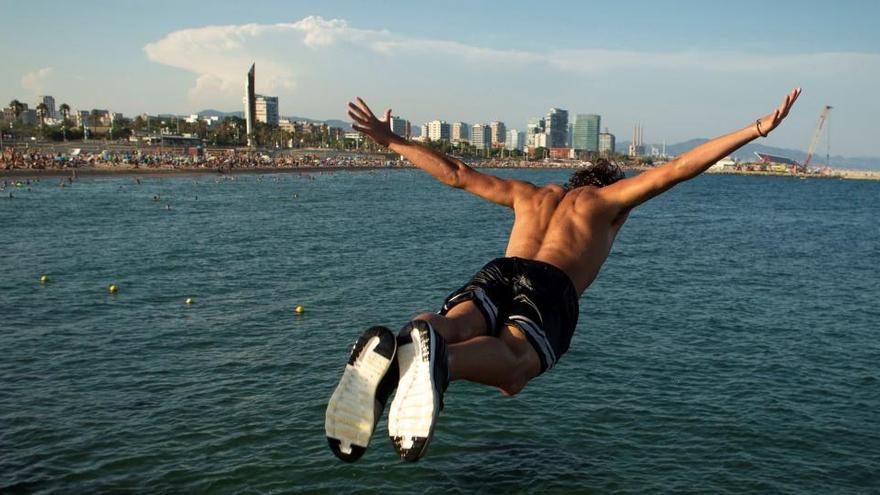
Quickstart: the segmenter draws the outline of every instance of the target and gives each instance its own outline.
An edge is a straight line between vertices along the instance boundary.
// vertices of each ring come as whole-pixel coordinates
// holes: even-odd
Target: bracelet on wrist
[[[757,132],[758,132],[758,135],[764,138],[766,138],[769,134],[762,132],[760,123],[760,119],[757,119],[755,123]]]

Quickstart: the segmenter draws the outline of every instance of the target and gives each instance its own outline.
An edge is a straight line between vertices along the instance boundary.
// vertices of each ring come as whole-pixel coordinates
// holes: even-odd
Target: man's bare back
[[[539,260],[553,265],[564,271],[572,281],[579,296],[592,283],[609,253],[616,235],[626,219],[626,214],[620,215],[613,206],[605,201],[596,187],[586,186],[567,191],[559,185],[552,184],[541,187],[524,187],[528,192],[515,200],[513,207],[515,217],[505,256]]]
[[[388,416],[388,432],[400,457],[414,462],[424,455],[433,433],[447,383],[462,379],[497,387],[506,395],[515,395],[533,379],[553,367],[568,349],[579,317],[578,298],[595,279],[610,252],[614,239],[633,208],[708,169],[711,165],[757,137],[764,137],[780,124],[801,92],[794,89],[776,110],[741,129],[712,140],[660,166],[626,179],[618,169],[609,174],[602,162],[574,173],[565,187],[554,184],[539,186],[519,180],[504,179],[475,170],[461,161],[399,137],[390,130],[390,108],[380,121],[360,98],[348,105],[354,128],[402,156],[443,183],[512,209],[515,217],[504,258],[493,260],[480,269],[469,282],[448,296],[439,312],[420,313],[395,336],[385,327],[370,327],[357,341],[341,379],[328,404],[325,427],[332,452],[344,461],[355,461],[364,452],[391,391],[397,389]]]

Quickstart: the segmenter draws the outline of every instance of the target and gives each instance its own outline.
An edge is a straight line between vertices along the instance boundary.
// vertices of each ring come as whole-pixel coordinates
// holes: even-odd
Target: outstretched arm
[[[531,184],[520,181],[503,179],[492,175],[480,173],[459,160],[452,158],[427,147],[410,142],[390,130],[391,109],[386,110],[382,121],[377,118],[361,98],[357,98],[357,103],[349,102],[348,114],[354,121],[353,128],[373,139],[377,144],[387,147],[393,151],[400,154],[417,167],[425,171],[447,185],[464,190],[495,203],[512,207],[517,196],[536,187]]]
[[[621,180],[600,190],[604,196],[619,207],[621,211],[626,211],[662,193],[679,183],[690,179],[702,173],[719,160],[760,136],[764,137],[778,126],[787,115],[790,109],[801,93],[801,89],[797,88],[788,94],[779,107],[774,111],[755,122],[741,129],[707,142],[691,150],[660,166],[633,177]]]

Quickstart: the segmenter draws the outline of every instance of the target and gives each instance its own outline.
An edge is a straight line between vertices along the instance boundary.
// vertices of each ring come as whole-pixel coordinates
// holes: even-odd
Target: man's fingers
[[[349,113],[353,113],[359,116],[363,119],[368,120],[368,115],[358,106],[353,103],[349,102],[348,107],[349,105]]]
[[[390,119],[392,114],[392,110],[390,108],[386,110],[384,114],[384,119],[383,121],[387,123],[390,123]]]
[[[365,125],[369,123],[369,121],[363,117],[354,113],[355,112],[349,111],[348,114],[354,121]]]
[[[372,112],[367,105],[360,97],[356,97],[356,99],[362,110],[370,117],[376,118]]]
[[[368,128],[362,125],[356,124],[352,124],[352,128],[357,131],[362,132],[366,131]]]

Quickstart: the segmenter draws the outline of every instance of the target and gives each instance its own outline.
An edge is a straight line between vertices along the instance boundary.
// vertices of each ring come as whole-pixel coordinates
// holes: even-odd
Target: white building
[[[438,120],[434,120],[427,123],[427,136],[430,141],[450,141],[451,135],[451,127],[446,121]]]
[[[523,150],[524,146],[524,140],[525,134],[514,129],[507,130],[507,133],[505,143],[505,148],[509,150]]]
[[[460,143],[462,142],[466,143],[470,142],[470,125],[464,122],[457,121],[453,123],[451,129],[451,138],[452,142],[456,143]]]
[[[492,147],[500,147],[504,145],[506,137],[506,125],[502,122],[494,121],[489,123],[490,131],[490,138]]]
[[[471,143],[479,150],[489,149],[491,144],[491,130],[489,125],[483,124],[477,124],[472,127],[471,138]]]
[[[549,144],[549,137],[547,133],[538,133],[534,135],[534,147],[542,147],[547,148]]]
[[[255,97],[255,121],[267,124],[274,126],[278,126],[280,120],[278,100],[278,97],[272,96],[268,96],[256,94]],[[243,104],[247,110],[247,95],[243,99]]]
[[[614,135],[608,132],[607,128],[604,132],[599,134],[599,153],[604,156],[607,156],[616,152],[616,140]]]

